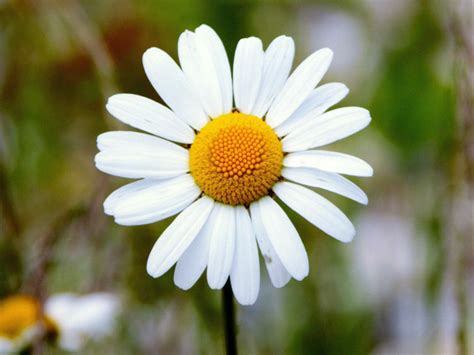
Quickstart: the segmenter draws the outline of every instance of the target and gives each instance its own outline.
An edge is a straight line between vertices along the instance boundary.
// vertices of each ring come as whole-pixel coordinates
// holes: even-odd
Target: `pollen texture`
[[[280,177],[283,155],[281,143],[271,127],[258,117],[240,113],[234,112],[219,117],[211,121],[200,131],[190,149],[190,171],[198,186],[209,196],[220,202],[231,205],[248,204],[268,194],[271,188]]]

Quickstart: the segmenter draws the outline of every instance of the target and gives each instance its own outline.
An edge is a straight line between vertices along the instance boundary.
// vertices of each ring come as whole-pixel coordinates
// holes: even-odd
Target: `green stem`
[[[226,355],[237,355],[236,327],[235,322],[235,309],[233,299],[233,294],[230,282],[228,280],[223,289],[222,294],[222,303],[223,309],[224,327],[226,351]]]

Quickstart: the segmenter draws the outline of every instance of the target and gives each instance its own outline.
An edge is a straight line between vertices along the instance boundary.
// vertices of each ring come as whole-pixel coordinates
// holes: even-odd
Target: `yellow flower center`
[[[7,298],[0,303],[0,337],[5,337],[10,339],[14,339],[22,334],[23,331],[39,322],[41,318],[41,308],[39,303],[35,299],[28,296],[17,295]]]
[[[283,153],[281,143],[271,127],[258,117],[237,112],[222,115],[211,121],[200,131],[190,149],[190,171],[197,184],[207,195],[220,202],[231,205],[248,204],[268,194],[271,188],[279,179],[282,165]]]

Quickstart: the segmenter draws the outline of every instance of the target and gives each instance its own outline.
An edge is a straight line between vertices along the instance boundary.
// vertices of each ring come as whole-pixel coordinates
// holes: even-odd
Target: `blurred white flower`
[[[52,296],[46,302],[44,306],[44,312],[57,328],[58,332],[58,345],[64,349],[71,351],[76,351],[82,348],[89,339],[97,340],[111,334],[114,328],[117,316],[120,309],[120,302],[116,295],[108,293],[95,293],[81,296],[67,293]]]
[[[374,65],[377,58],[370,52],[370,45],[366,31],[362,23],[355,17],[346,12],[326,6],[316,6],[308,5],[302,7],[299,13],[299,22],[302,33],[307,34],[307,47],[312,48],[330,46],[335,55],[330,72],[331,76],[337,80],[344,78],[344,81],[354,85],[366,75]]]
[[[394,1],[372,0],[363,0],[362,4],[367,10],[369,14],[371,22],[374,27],[373,29],[377,31],[376,35],[381,39],[384,35],[388,41],[388,39],[395,39],[394,37],[400,34],[400,30],[407,22],[413,14],[415,9],[416,9],[417,3],[411,0],[398,0]],[[396,39],[383,44],[390,46],[398,45]]]
[[[360,289],[364,294],[364,299],[370,303],[380,303],[394,298],[401,289],[414,285],[422,277],[426,269],[426,262],[427,250],[422,238],[417,235],[413,221],[398,215],[380,212],[363,213],[358,219],[357,223],[359,230],[359,235],[356,241],[352,246],[351,254],[353,258],[354,270],[356,274],[355,279],[359,280]]]
[[[45,331],[43,325],[44,319],[42,316],[40,303],[35,299],[31,297],[23,295],[16,295],[4,299],[0,301],[0,353],[14,353],[20,351],[29,345],[39,336]]]
[[[379,327],[384,329],[384,335],[380,344],[378,344],[372,352],[373,355],[402,354],[445,354],[437,352],[426,352],[429,336],[430,313],[427,306],[423,299],[423,295],[419,292],[406,289],[402,289],[394,295],[393,301],[388,307],[385,321],[378,319]]]
[[[421,354],[426,347],[427,333],[430,325],[429,312],[423,300],[423,281],[427,268],[427,246],[424,240],[424,236],[417,230],[412,217],[391,211],[382,211],[363,213],[356,222],[360,232],[356,242],[352,244],[353,269],[363,304],[375,309],[376,326],[383,330],[383,335],[372,354]]]
[[[116,295],[108,293],[93,293],[82,296],[71,294],[58,294],[48,298],[42,310],[38,300],[30,296],[16,295],[6,298],[0,302],[0,354],[16,353],[32,345],[34,341],[48,334],[54,335],[60,347],[66,350],[73,351],[80,350],[88,340],[98,340],[108,335],[113,331],[118,313],[120,309],[120,303]]]

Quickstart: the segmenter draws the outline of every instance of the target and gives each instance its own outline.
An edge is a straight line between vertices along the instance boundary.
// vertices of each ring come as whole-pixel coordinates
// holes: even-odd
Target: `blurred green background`
[[[122,298],[126,306],[114,337],[89,345],[84,354],[222,354],[224,347],[219,293],[208,288],[204,277],[191,291],[184,292],[174,286],[171,271],[157,281],[148,276],[144,267],[152,244],[172,219],[144,227],[119,227],[102,212],[103,198],[126,180],[108,177],[94,169],[97,134],[122,126],[104,111],[108,95],[125,91],[159,99],[144,75],[140,57],[148,47],[158,46],[176,58],[178,34],[206,22],[221,35],[231,61],[238,38],[254,35],[262,38],[265,46],[280,33],[294,37],[296,45],[295,65],[318,48],[331,47],[336,55],[324,82],[338,81],[346,83],[352,91],[340,105],[368,107],[374,119],[368,129],[331,147],[364,158],[375,168],[374,178],[354,179],[368,194],[370,203],[365,207],[331,194],[325,194],[352,218],[358,233],[352,244],[340,244],[288,210],[310,255],[310,277],[274,290],[263,267],[260,297],[253,307],[238,307],[240,353],[246,354],[466,354],[473,350],[474,253],[473,248],[473,86],[472,1],[441,0],[243,1],[184,0],[178,1],[90,1],[2,0],[0,6],[0,297],[23,291],[43,297],[58,292],[113,291]],[[47,353],[60,353],[51,347]]]

